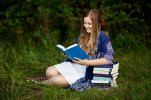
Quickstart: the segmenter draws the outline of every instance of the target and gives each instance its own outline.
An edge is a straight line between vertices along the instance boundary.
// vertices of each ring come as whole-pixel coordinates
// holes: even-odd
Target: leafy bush
[[[150,46],[151,40],[149,39],[151,30],[150,32],[151,27],[150,22],[150,13],[147,11],[150,11],[150,4],[145,2],[145,1],[146,0],[142,1],[139,0],[135,2],[133,1],[124,1],[118,0],[112,1],[108,0],[82,1],[74,0],[69,2],[68,0],[64,0],[60,1],[56,0],[38,0],[40,1],[32,0],[15,1],[10,2],[6,0],[7,1],[3,2],[6,6],[8,4],[7,8],[3,9],[0,13],[1,20],[0,21],[0,39],[3,40],[15,43],[21,42],[25,44],[36,42],[34,43],[46,41],[42,39],[46,39],[44,38],[48,36],[48,34],[53,34],[56,30],[60,33],[56,36],[60,39],[58,40],[64,43],[72,43],[72,42],[75,37],[75,36],[79,34],[80,26],[80,22],[83,16],[83,12],[84,12],[91,8],[95,8],[101,10],[105,19],[108,24],[109,31],[111,34],[109,35],[113,38],[119,37],[120,35],[124,33],[123,30],[127,32],[128,35],[132,35],[137,37],[138,40],[148,47]],[[55,41],[55,39],[54,39],[50,41]],[[119,40],[118,38],[116,41]]]

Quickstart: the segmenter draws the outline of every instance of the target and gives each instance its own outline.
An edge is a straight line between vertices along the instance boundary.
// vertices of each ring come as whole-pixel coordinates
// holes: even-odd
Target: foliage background
[[[2,99],[33,99],[38,98],[45,99],[49,98],[58,99],[62,98],[67,99],[72,99],[76,97],[76,100],[83,99],[93,99],[91,98],[100,99],[107,99],[105,98],[114,99],[148,99],[150,91],[146,91],[150,88],[150,69],[151,65],[150,62],[151,34],[151,12],[151,4],[149,0],[83,0],[71,0],[73,1],[65,0],[7,0],[3,1],[0,1],[0,83],[1,87],[0,90]],[[41,73],[49,66],[57,63],[63,60],[65,57],[61,55],[59,51],[56,49],[55,45],[60,43],[67,46],[74,43],[74,41],[79,34],[80,27],[83,13],[92,8],[102,11],[104,19],[107,23],[112,44],[115,51],[116,52],[115,59],[121,62],[120,69],[120,75],[118,80],[119,84],[119,88],[109,91],[102,92],[94,90],[87,91],[82,94],[68,90],[53,88],[31,84],[24,82],[25,77]],[[134,85],[139,82],[138,77],[143,82],[138,85]],[[69,92],[71,94],[68,96]],[[89,95],[93,94],[94,96]],[[140,95],[141,97],[137,96]]]
[[[14,43],[19,42],[24,43],[22,44],[40,43],[40,44],[44,43],[44,39],[49,35],[55,35],[58,37],[58,41],[70,42],[78,35],[79,31],[80,24],[84,12],[89,9],[92,8],[98,9],[102,11],[105,19],[108,24],[108,28],[110,33],[110,35],[113,41],[115,40],[118,46],[126,47],[131,46],[138,42],[143,43],[146,47],[150,47],[150,32],[151,27],[150,22],[151,24],[150,16],[151,4],[146,0],[126,0],[128,1],[120,0],[112,0],[114,1],[106,0],[97,0],[93,1],[89,0],[82,1],[78,0],[73,0],[69,2],[68,0],[61,0],[63,1],[57,0],[21,0],[23,1],[18,0],[14,0],[10,1],[6,0],[5,2],[1,3],[1,7],[0,18],[1,16],[0,25],[0,39],[6,41],[6,40]],[[57,31],[57,35],[53,33]],[[128,41],[130,43],[123,43]]]

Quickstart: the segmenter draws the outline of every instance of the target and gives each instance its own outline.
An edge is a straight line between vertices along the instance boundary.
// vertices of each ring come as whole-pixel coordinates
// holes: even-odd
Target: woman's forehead
[[[84,17],[84,22],[92,22],[91,18],[89,17]]]

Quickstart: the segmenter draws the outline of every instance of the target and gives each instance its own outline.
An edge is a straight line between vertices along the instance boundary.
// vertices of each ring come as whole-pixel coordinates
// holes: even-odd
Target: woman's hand
[[[73,62],[81,65],[84,65],[88,66],[90,61],[91,60],[72,60]]]

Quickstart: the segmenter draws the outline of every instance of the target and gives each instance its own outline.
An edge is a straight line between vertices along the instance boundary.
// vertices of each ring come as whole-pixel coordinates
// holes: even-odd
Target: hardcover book
[[[97,73],[93,73],[93,76],[102,77],[115,77],[119,75],[118,71],[117,73],[111,74],[103,74]]]
[[[99,86],[107,86],[111,87],[111,83],[92,83],[93,88],[94,87]]]
[[[119,62],[114,62],[114,64],[109,64],[97,66],[94,67],[94,69],[100,69],[98,68],[107,69],[119,69]]]
[[[112,81],[116,80],[117,77],[98,77],[94,76],[93,79],[94,80],[99,80],[108,81]]]
[[[74,44],[66,48],[64,46],[60,45],[56,45],[68,58],[78,60],[82,60],[89,59],[90,58],[88,54],[77,44]]]
[[[105,71],[99,71],[93,70],[93,74],[112,74],[110,75],[114,74],[119,72],[117,71],[118,70],[109,72]]]
[[[113,81],[101,80],[91,80],[91,83],[111,83]]]
[[[98,72],[118,72],[118,69],[104,69],[100,68],[102,69],[97,68],[95,69],[93,69],[93,71]]]

